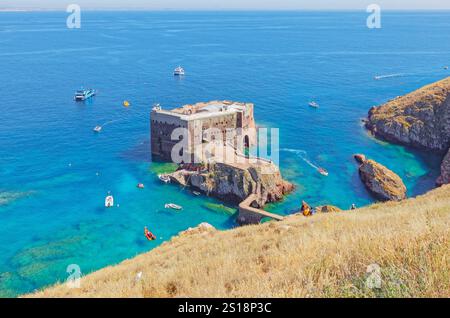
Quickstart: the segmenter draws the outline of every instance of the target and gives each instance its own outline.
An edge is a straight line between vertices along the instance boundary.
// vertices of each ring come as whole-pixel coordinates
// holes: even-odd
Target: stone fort
[[[254,113],[254,105],[251,103],[244,103],[229,101],[211,101],[186,105],[170,110],[163,109],[159,106],[152,107],[151,116],[151,146],[152,158],[164,161],[172,161],[172,149],[183,140],[186,146],[180,151],[180,155],[190,158],[191,162],[202,160],[204,158],[197,158],[203,154],[196,153],[196,147],[212,141],[221,142],[225,145],[231,146],[236,149],[240,148],[240,144],[246,147],[250,147],[256,144],[256,139]],[[186,133],[182,136],[177,136],[176,131],[177,128],[183,128]],[[175,131],[175,139],[173,134]]]

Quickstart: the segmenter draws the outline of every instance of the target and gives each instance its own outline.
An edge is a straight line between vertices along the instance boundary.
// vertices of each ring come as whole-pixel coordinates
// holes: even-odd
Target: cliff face
[[[437,183],[439,186],[445,184],[449,184],[450,182],[450,148],[449,150],[443,161],[441,165],[441,176],[438,178]]]
[[[396,98],[381,106],[372,108],[369,112],[368,120],[366,126],[375,136],[398,143],[427,150],[442,152],[447,152],[450,146],[450,77],[419,89],[405,96]],[[441,179],[448,183],[448,177],[443,176]],[[449,171],[443,167],[445,171]]]
[[[281,200],[284,195],[292,191],[293,185],[282,179],[279,169],[273,163],[262,165],[235,165],[224,163],[216,163],[211,165],[207,172],[195,172],[183,170],[179,170],[171,175],[172,179],[181,184],[191,186],[225,201],[236,203],[243,201],[251,194],[257,194],[258,198],[258,204],[263,207],[265,203]]]

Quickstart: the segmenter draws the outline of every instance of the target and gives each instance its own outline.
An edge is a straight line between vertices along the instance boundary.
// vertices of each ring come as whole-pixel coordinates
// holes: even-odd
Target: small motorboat
[[[309,103],[309,106],[315,108],[319,108],[319,104],[314,101],[313,101]]]
[[[328,176],[329,174],[327,170],[323,168],[319,168],[318,171],[319,173],[325,176]]]
[[[165,204],[165,208],[167,209],[182,210],[182,207],[173,203],[167,203],[169,204]]]
[[[146,238],[150,241],[156,240],[156,236],[151,232],[146,228],[148,227],[144,227],[144,234]]]
[[[447,70],[449,69],[449,66],[444,66],[444,69]]]
[[[93,89],[80,89],[75,93],[74,100],[77,101],[84,101],[96,95],[96,91]]]
[[[154,104],[153,103],[152,111],[160,111],[162,108],[160,104],[158,103]]]
[[[105,207],[109,208],[114,206],[114,199],[112,195],[108,195],[105,199]]]
[[[145,187],[143,183],[138,183],[137,186],[137,188],[141,189],[145,189],[143,188]]]
[[[94,127],[93,131],[98,133],[99,132],[102,130],[102,126],[97,126],[95,127]]]
[[[170,177],[168,175],[164,174],[160,174],[159,176],[158,174],[158,177],[161,181],[165,183],[169,183],[170,181]]]
[[[174,70],[174,76],[181,76],[185,75],[185,71],[183,67],[179,66]]]
[[[123,102],[123,106],[125,107],[129,107],[130,106],[130,102],[126,100]]]
[[[197,191],[192,191],[192,193],[196,196],[202,195],[201,194],[201,193]]]

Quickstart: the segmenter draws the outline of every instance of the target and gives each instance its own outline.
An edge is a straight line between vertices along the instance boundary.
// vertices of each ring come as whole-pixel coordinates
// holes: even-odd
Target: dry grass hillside
[[[147,253],[83,277],[80,289],[68,289],[65,284],[55,286],[28,296],[37,297],[272,297],[450,297],[449,243],[450,239],[450,184],[417,198],[395,203],[381,203],[350,212],[328,213],[306,218],[298,215],[292,216],[281,222],[271,222],[256,226],[249,226],[227,231],[205,230],[196,229],[183,234]],[[381,288],[369,288],[366,284],[368,266],[373,269],[377,263],[381,270]],[[138,272],[142,272],[141,280],[136,277]]]

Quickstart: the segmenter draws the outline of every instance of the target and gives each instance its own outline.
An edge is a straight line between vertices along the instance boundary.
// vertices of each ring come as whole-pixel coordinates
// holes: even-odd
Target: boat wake
[[[394,73],[396,74],[391,74],[375,76],[375,80],[379,80],[387,78],[400,77],[405,76],[408,74],[400,73]]]
[[[105,123],[101,125],[101,127],[105,127],[107,125],[112,124],[112,123],[121,121],[123,119],[118,119],[116,120],[112,120]]]
[[[308,159],[307,154],[307,152],[303,150],[291,149],[287,148],[280,149],[280,151],[281,151],[293,153],[295,154],[311,167],[319,171],[321,168],[313,163],[312,161]]]

